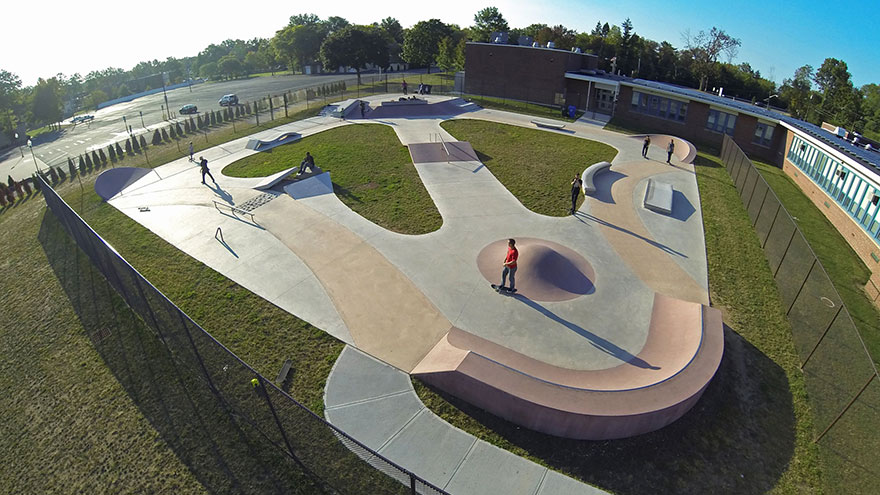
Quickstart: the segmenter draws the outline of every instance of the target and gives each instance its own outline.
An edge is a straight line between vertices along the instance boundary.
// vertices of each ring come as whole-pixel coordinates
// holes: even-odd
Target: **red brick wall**
[[[786,158],[783,164],[783,170],[837,229],[872,273],[869,281],[865,287],[869,297],[879,305],[878,292],[880,285],[880,264],[871,257],[872,253],[880,259],[880,248],[850,216],[831,198],[797,167]],[[784,150],[788,150],[794,133],[786,132],[785,146]]]

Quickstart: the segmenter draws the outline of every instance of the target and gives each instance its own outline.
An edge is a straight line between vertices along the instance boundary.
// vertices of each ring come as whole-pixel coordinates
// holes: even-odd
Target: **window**
[[[762,146],[769,147],[771,143],[774,130],[773,126],[758,122],[756,126],[755,133],[753,139],[753,143],[757,144]]]
[[[649,115],[669,120],[684,122],[686,120],[687,108],[687,103],[671,99],[656,95],[651,95],[635,91],[634,90],[632,98],[631,107],[632,111]]]
[[[734,130],[737,116],[716,110],[710,108],[706,126],[707,129],[714,132],[725,133],[732,136]]]

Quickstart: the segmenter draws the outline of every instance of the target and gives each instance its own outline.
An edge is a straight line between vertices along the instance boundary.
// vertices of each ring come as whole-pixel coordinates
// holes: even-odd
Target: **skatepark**
[[[595,188],[575,215],[553,218],[530,211],[485,168],[469,144],[458,141],[439,125],[449,118],[470,118],[535,128],[528,116],[477,108],[457,99],[424,96],[423,103],[384,105],[387,95],[368,99],[370,111],[362,118],[354,104],[351,112],[307,119],[204,151],[218,183],[200,184],[197,165],[184,158],[150,171],[110,170],[95,186],[109,203],[193,257],[269,301],[348,343],[327,380],[325,391],[326,418],[367,445],[452,493],[480,493],[478,471],[504,465],[518,475],[493,477],[493,490],[506,493],[588,493],[591,488],[484,443],[446,424],[421,404],[408,379],[411,375],[519,425],[558,436],[589,439],[620,438],[656,430],[682,416],[697,401],[717,369],[723,348],[720,313],[709,307],[705,247],[691,146],[679,142],[672,165],[640,157],[641,139],[605,131],[588,121],[566,125],[566,133],[612,145],[618,152],[609,169],[592,177]],[[352,211],[332,193],[332,160],[320,164],[330,171],[296,181],[281,173],[277,180],[232,178],[222,175],[222,167],[267,148],[249,141],[269,143],[292,136],[307,137],[340,125],[390,125],[410,152],[414,166],[443,219],[442,228],[424,235],[404,235],[385,230]],[[517,239],[520,250],[516,295],[502,295],[489,287],[499,281],[507,237]],[[659,213],[643,206],[649,179],[671,187],[669,214]],[[444,446],[427,451],[417,448],[421,444]]]

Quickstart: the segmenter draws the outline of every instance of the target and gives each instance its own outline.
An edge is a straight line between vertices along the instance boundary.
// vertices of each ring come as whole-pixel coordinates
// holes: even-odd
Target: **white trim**
[[[619,92],[619,83],[616,81],[609,81],[608,79],[586,75],[566,73],[564,78],[592,82],[598,88]]]
[[[875,184],[880,183],[880,176],[877,172],[866,167],[840,151],[809,134],[801,132],[799,129],[781,120],[779,124],[787,129],[800,138],[826,154],[834,158],[839,162],[844,163],[849,168],[858,171],[860,175],[864,178]],[[784,151],[784,158],[788,161],[788,151],[787,147]]]

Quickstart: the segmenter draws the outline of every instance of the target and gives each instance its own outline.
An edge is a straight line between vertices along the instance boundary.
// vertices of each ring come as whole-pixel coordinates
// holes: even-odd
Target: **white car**
[[[220,106],[225,106],[234,105],[238,104],[238,99],[237,95],[233,94],[227,94],[222,97],[219,101]]]

